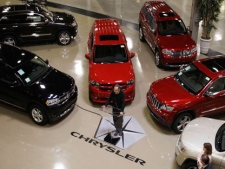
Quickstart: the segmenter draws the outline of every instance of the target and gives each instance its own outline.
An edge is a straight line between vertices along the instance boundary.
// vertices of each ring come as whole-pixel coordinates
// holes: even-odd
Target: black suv
[[[40,125],[45,125],[46,123],[55,121],[59,119],[69,113],[73,109],[77,99],[78,94],[74,79],[68,75],[64,73],[59,71],[48,65],[48,62],[43,60],[35,54],[14,46],[2,43],[0,43],[0,101],[28,111],[32,118],[34,122]]]
[[[0,41],[6,43],[13,45],[17,45],[22,42],[27,42],[44,40],[45,41],[52,40],[56,41],[57,40],[59,44],[63,45],[67,45],[72,41],[70,40],[77,35],[78,27],[77,23],[75,19],[72,15],[66,13],[60,12],[53,12],[46,9],[36,4],[18,4],[14,5],[0,6]]]

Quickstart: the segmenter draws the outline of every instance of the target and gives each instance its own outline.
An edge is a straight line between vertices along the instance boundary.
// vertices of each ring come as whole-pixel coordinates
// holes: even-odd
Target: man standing
[[[110,104],[113,106],[113,117],[114,125],[116,129],[116,131],[114,135],[117,136],[119,134],[121,137],[123,133],[122,131],[123,119],[125,104],[125,97],[124,92],[123,92],[118,84],[116,84],[113,89],[113,90],[110,95],[110,96],[107,100],[105,104],[105,105],[101,106],[104,108]]]
[[[207,154],[203,154],[201,157],[201,159],[202,167],[199,169],[212,169],[210,164],[209,161],[210,160]]]

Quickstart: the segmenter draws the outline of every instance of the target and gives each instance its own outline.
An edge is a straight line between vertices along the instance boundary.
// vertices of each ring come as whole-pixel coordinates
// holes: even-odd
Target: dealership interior
[[[107,168],[118,169],[124,168],[135,169],[143,168],[154,169],[178,169],[175,158],[175,146],[179,135],[174,133],[171,129],[165,127],[152,118],[146,103],[146,94],[149,88],[150,84],[154,81],[176,73],[178,69],[168,69],[158,68],[155,64],[155,56],[148,44],[139,40],[138,19],[140,10],[145,1],[141,0],[49,0],[45,6],[48,10],[55,11],[60,11],[72,14],[75,18],[78,24],[78,34],[69,45],[63,46],[53,42],[45,42],[20,45],[20,47],[26,50],[31,51],[45,60],[48,59],[50,65],[55,68],[70,75],[75,79],[78,90],[78,99],[74,108],[71,113],[61,120],[51,124],[40,126],[33,123],[27,113],[22,110],[0,103],[0,169],[79,169],[98,168],[103,169]],[[134,68],[136,84],[135,89],[135,96],[134,100],[126,104],[124,122],[127,126],[127,131],[124,131],[124,137],[120,139],[119,144],[115,144],[103,138],[96,136],[100,133],[99,129],[103,128],[107,131],[111,130],[111,126],[107,124],[107,119],[111,119],[111,114],[101,111],[102,104],[97,104],[90,102],[88,92],[88,70],[89,62],[85,57],[87,51],[87,41],[91,27],[95,19],[106,18],[110,18],[118,19],[126,36],[129,50],[135,53],[132,62]],[[217,29],[212,31],[212,40],[210,46],[209,54],[201,54],[199,44],[202,29],[199,22],[198,38],[196,40],[198,48],[197,59],[205,58],[220,54],[225,54],[224,42],[225,36],[225,2],[222,3],[219,21],[216,25]],[[182,18],[186,26],[190,25],[191,12],[192,6],[192,0],[165,0]],[[25,1],[17,0],[1,0],[0,5],[4,5],[22,3],[26,3]],[[211,118],[213,118],[225,120],[225,114]],[[134,132],[129,134],[129,130]]]

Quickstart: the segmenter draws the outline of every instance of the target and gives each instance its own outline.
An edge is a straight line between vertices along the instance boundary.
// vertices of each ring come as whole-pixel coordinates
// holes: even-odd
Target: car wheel
[[[4,36],[2,39],[2,42],[10,45],[15,46],[17,45],[17,42],[15,37],[10,35],[6,35],[8,36]]]
[[[179,134],[183,131],[185,127],[193,118],[190,113],[182,113],[182,114],[178,116],[175,120],[173,125],[172,128],[175,133]]]
[[[35,123],[39,125],[43,125],[47,124],[48,120],[48,118],[46,114],[42,108],[40,106],[36,105],[32,105],[30,108],[30,114],[32,119]]]
[[[139,37],[140,41],[144,42],[143,41],[145,40],[143,32],[142,26],[139,26]]]
[[[185,163],[182,167],[182,169],[196,169],[197,167],[197,162],[193,161],[192,161]]]
[[[68,45],[71,41],[71,34],[67,31],[61,31],[58,35],[58,41],[60,45]]]
[[[155,62],[156,66],[160,68],[161,66],[162,68],[161,57],[158,50],[156,50],[155,53]]]

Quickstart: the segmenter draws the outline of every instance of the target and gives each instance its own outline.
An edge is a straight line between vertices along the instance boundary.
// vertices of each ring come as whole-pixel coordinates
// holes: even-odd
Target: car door
[[[203,103],[201,107],[201,115],[199,116],[208,116],[213,115],[220,112],[224,112],[225,110],[225,77],[220,77],[211,84],[207,90],[203,95],[204,99]]]
[[[20,82],[16,77],[15,74],[10,71],[10,68],[6,67],[4,64],[0,63],[0,100],[4,102],[8,103],[17,107],[24,108],[26,104],[25,104],[24,100],[26,100],[23,94],[24,89],[22,84]]]

